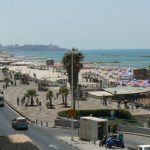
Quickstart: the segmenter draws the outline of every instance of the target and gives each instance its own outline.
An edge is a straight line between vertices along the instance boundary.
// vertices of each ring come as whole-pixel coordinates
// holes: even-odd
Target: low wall
[[[57,126],[67,127],[71,127],[71,119],[65,118],[57,118],[55,121],[54,125]],[[79,128],[79,124],[78,120],[73,120],[73,124],[74,128]]]
[[[123,125],[119,125],[118,128],[119,131],[128,132],[136,133],[150,135],[150,128],[143,127],[131,126]]]
[[[119,130],[117,131],[128,132],[137,133],[141,134],[150,135],[150,128],[143,127],[131,126],[123,125],[119,125],[117,129]],[[59,117],[55,120],[55,126],[70,127],[71,127],[71,119]],[[74,129],[75,128],[79,128],[79,124],[78,120],[73,120]]]

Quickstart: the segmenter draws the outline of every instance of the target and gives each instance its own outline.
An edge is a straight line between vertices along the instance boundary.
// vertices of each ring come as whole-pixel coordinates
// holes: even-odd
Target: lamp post
[[[72,101],[71,106],[72,110],[73,108],[73,102],[74,104],[73,99],[74,98],[73,94],[74,96],[73,91],[73,76],[74,78],[73,73],[73,50],[72,53],[72,58],[71,65],[72,65],[71,69],[72,67],[71,72],[72,75],[71,78],[72,76],[71,81],[72,85],[71,83],[72,87],[71,85],[72,96],[72,100],[71,103]]]
[[[73,100],[74,96],[72,95],[74,95],[73,92],[73,50],[72,52],[72,59],[71,64],[72,62],[71,67],[72,65],[71,70],[71,74],[72,74],[71,78],[72,76],[71,81],[72,84],[71,85],[72,96],[72,100],[71,103],[72,101],[71,105],[72,111],[73,109],[74,101],[73,103],[74,99]],[[71,140],[73,140],[73,117],[71,117]]]
[[[79,101],[80,95],[79,97],[80,92],[79,85],[78,83],[77,89],[78,101],[78,140],[79,138],[79,116],[80,118],[79,111]]]

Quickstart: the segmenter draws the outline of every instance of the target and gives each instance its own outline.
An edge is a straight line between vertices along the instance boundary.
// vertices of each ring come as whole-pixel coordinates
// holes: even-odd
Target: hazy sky
[[[81,49],[91,48],[96,49],[109,49],[138,48],[150,48],[150,0],[0,0],[0,41],[3,45],[19,43],[17,44],[48,44],[52,43],[61,46],[59,47],[71,48],[73,47]]]

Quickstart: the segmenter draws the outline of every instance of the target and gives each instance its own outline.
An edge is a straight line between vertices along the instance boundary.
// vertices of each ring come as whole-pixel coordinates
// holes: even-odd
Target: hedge
[[[115,118],[120,119],[124,119],[135,120],[135,119],[131,114],[129,111],[121,109],[95,109],[97,110],[81,110],[79,111],[79,115],[80,117],[85,116],[90,116],[91,113],[93,117],[100,117],[109,118],[110,116],[110,111],[114,110],[112,111],[114,111],[114,114]],[[66,111],[62,111],[58,113],[58,116],[63,117],[68,117],[68,112]]]

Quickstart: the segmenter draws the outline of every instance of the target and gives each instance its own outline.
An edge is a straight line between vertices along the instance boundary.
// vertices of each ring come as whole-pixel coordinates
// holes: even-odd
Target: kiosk
[[[107,119],[103,119],[94,117],[87,116],[89,117],[81,117],[80,120],[80,127],[79,131],[80,139],[91,141],[92,139],[93,141],[98,140],[105,135],[108,135],[108,121]]]

